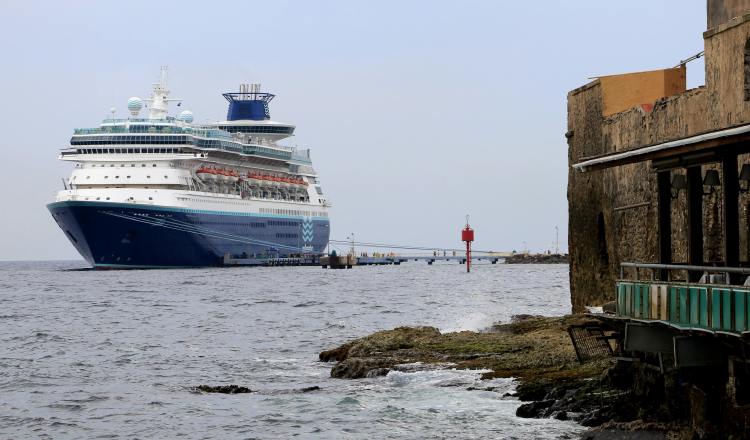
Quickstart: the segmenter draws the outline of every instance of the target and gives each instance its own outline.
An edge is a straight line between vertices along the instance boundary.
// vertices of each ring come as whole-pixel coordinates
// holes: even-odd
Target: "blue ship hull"
[[[322,253],[329,240],[329,219],[322,217],[308,217],[237,213],[127,204],[71,201],[47,204],[54,219],[84,259],[95,267],[120,267],[127,268],[220,266],[226,253],[232,256],[281,257],[306,253]]]

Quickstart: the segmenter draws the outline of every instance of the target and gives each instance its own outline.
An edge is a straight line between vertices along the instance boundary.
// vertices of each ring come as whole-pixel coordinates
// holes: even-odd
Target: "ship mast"
[[[168,112],[168,104],[170,101],[175,102],[181,101],[181,99],[168,99],[169,92],[167,84],[167,66],[162,66],[159,82],[154,84],[152,95],[148,101],[150,102],[149,109],[149,119],[166,119]]]

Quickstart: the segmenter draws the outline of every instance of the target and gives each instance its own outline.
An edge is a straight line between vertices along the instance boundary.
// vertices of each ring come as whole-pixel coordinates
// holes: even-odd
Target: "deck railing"
[[[750,268],[700,266],[665,264],[621,263],[621,279],[616,282],[616,308],[618,316],[642,320],[655,320],[679,327],[700,328],[708,330],[735,333],[750,331],[750,286],[735,285],[727,284],[731,274],[750,274]],[[652,279],[640,279],[640,269],[651,269],[653,277],[654,271],[701,271],[705,275],[700,282],[690,282]],[[625,279],[625,268],[632,268],[636,270],[635,279]],[[712,278],[710,274],[725,274],[725,278]]]

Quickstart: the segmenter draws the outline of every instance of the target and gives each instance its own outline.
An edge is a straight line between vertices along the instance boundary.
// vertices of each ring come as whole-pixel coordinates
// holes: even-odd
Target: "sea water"
[[[471,275],[458,263],[406,263],[399,266],[358,267],[351,270],[326,270],[316,267],[235,268],[99,271],[83,270],[85,263],[73,262],[0,262],[0,438],[287,438],[416,439],[420,438],[525,439],[574,438],[581,428],[573,422],[517,418],[514,413],[521,402],[504,395],[515,387],[512,379],[480,380],[481,371],[450,370],[389,373],[383,377],[354,380],[330,379],[331,364],[317,361],[319,352],[373,332],[405,325],[432,325],[443,331],[478,330],[517,314],[561,315],[570,311],[567,265],[473,265]],[[250,387],[253,393],[232,395],[196,393],[193,386],[235,384]],[[493,387],[495,391],[476,391],[471,387]],[[315,386],[321,389],[302,393],[302,388]]]

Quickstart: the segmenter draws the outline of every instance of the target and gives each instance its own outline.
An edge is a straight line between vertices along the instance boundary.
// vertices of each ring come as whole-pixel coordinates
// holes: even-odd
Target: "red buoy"
[[[470,227],[469,222],[469,218],[467,215],[467,220],[465,228],[462,231],[461,237],[462,241],[466,242],[466,264],[467,272],[470,272],[471,260],[471,242],[474,241],[474,230]]]

